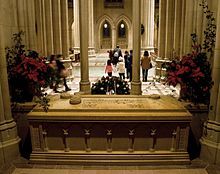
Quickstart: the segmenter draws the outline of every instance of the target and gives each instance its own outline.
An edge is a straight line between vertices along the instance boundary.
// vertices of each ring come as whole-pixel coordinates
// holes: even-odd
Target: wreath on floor
[[[111,77],[108,76],[106,77],[103,76],[101,79],[96,82],[97,83],[92,84],[91,90],[91,94],[101,94],[106,95],[104,94],[110,95],[114,94],[123,95],[129,95],[130,93],[130,89],[127,81],[123,80],[122,80],[118,77],[115,76]]]

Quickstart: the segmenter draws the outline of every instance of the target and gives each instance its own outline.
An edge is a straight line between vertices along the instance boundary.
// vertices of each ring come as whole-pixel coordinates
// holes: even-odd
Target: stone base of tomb
[[[187,153],[183,152],[178,152],[158,151],[153,153],[151,152],[145,152],[148,150],[141,152],[135,152],[131,153],[122,151],[108,153],[108,152],[99,151],[95,151],[88,153],[83,152],[85,151],[71,152],[60,152],[56,151],[44,152],[35,153],[31,155],[31,162],[35,163],[58,164],[64,164],[87,165],[186,165],[190,164],[189,158]]]
[[[127,165],[182,164],[189,164],[190,162],[187,150],[189,129],[191,120],[191,114],[176,100],[170,97],[164,96],[158,99],[145,96],[137,96],[133,95],[125,96],[107,96],[81,95],[81,103],[73,105],[69,104],[69,99],[62,99],[51,102],[49,112],[44,112],[41,108],[37,107],[28,114],[28,118],[30,126],[32,145],[32,151],[30,159],[32,163],[72,164],[76,164],[83,165],[87,164],[108,165]]]

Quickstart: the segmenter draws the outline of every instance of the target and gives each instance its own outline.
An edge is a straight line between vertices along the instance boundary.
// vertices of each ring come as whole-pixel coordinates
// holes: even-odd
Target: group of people
[[[130,50],[130,55],[128,51],[125,51],[124,58],[122,56],[122,52],[118,45],[113,51],[111,49],[109,52],[109,58],[105,67],[105,73],[107,73],[111,78],[113,71],[118,72],[120,79],[123,80],[126,78],[130,80],[131,82],[132,76],[132,52],[134,51]],[[126,76],[125,78],[125,74],[126,72]]]
[[[132,68],[133,50],[127,51],[127,49],[124,53],[124,57],[122,57],[122,52],[119,46],[117,46],[113,51],[109,51],[109,58],[107,61],[105,68],[105,73],[110,77],[112,77],[113,73],[113,72],[117,72],[121,80],[125,80],[126,77],[130,82],[132,79]],[[50,87],[55,93],[59,92],[58,89],[59,84],[63,81],[63,84],[65,88],[65,91],[69,91],[72,90],[68,87],[67,83],[66,78],[68,75],[68,71],[63,64],[61,60],[62,55],[51,55],[50,58],[48,66],[49,67],[50,81],[51,82]],[[140,60],[140,64],[142,69],[142,72],[143,82],[147,82],[148,72],[149,69],[152,68],[151,59],[152,56],[150,56],[148,51],[146,50]]]
[[[65,88],[65,91],[69,91],[72,90],[68,87],[67,83],[66,78],[68,75],[68,71],[65,67],[61,61],[61,55],[51,55],[50,58],[48,66],[49,67],[48,69],[50,76],[50,88],[53,89],[54,92],[56,93],[60,92],[58,90],[58,86],[61,82],[63,79],[63,84]]]
[[[125,78],[125,74],[126,72],[126,77],[130,82],[132,79],[132,64],[133,54],[133,50],[130,50],[128,53],[127,49],[124,54],[124,59],[122,56],[122,52],[118,45],[113,51],[111,49],[109,52],[109,58],[105,67],[105,73],[106,73],[111,77],[114,70],[116,70],[118,73],[121,80],[124,80]],[[143,82],[147,82],[148,72],[149,69],[152,68],[151,57],[148,51],[146,50],[145,50],[143,55],[141,58],[140,63],[142,70],[142,72]]]

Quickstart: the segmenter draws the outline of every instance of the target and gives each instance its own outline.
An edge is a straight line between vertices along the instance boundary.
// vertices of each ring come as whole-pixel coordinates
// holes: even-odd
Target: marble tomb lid
[[[57,100],[50,102],[49,112],[44,112],[43,109],[37,106],[28,115],[28,119],[40,119],[45,118],[49,119],[86,120],[155,120],[159,119],[170,120],[191,120],[191,115],[183,105],[179,101],[174,98],[170,96],[161,96],[160,99],[155,99],[148,96],[142,95],[126,95],[128,96],[122,95],[81,95],[81,103],[74,105],[69,104],[69,99],[63,99]]]

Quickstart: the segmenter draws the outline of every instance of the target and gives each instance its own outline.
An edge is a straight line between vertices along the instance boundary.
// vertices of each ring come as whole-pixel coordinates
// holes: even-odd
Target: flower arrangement
[[[36,85],[43,86],[45,85],[46,81],[45,82],[45,77],[47,70],[47,66],[44,61],[44,58],[42,57],[38,57],[38,55],[34,56],[33,54],[38,54],[34,51],[30,51],[28,55],[27,55],[24,53],[20,55],[20,63],[17,64],[12,70],[13,75],[18,76],[18,77],[31,82],[36,83]]]
[[[93,94],[114,94],[125,95],[129,95],[130,93],[130,91],[128,83],[126,81],[122,80],[121,81],[119,77],[112,76],[114,77],[108,77],[110,76],[104,77],[104,76],[97,82],[93,84],[92,83],[91,92]]]
[[[50,82],[50,76],[48,73],[48,68],[44,57],[40,57],[36,51],[31,50],[25,51],[25,47],[22,43],[22,36],[25,32],[21,31],[13,35],[14,44],[11,48],[7,47],[6,50],[7,67],[9,83],[9,88],[12,102],[23,102],[32,101],[33,96],[37,96],[40,100],[43,99],[45,100],[45,96],[48,95],[42,92],[42,88],[47,87]],[[48,107],[48,101],[47,104]]]
[[[181,89],[180,98],[185,100],[189,100],[195,103],[201,103],[208,104],[209,102],[210,92],[211,86],[212,88],[213,83],[211,75],[211,66],[208,60],[207,59],[207,54],[204,52],[196,52],[194,51],[191,53],[183,56],[180,60],[178,59],[174,60],[170,63],[167,66],[167,78],[166,80],[169,85],[173,85],[174,87],[178,84],[182,85],[181,86]]]
[[[176,58],[171,62],[166,65],[167,72],[167,76],[166,81],[169,85],[173,85],[174,87],[179,83],[181,87],[180,95],[180,99],[188,100],[194,103],[198,103],[209,104],[210,96],[210,91],[213,85],[211,74],[211,70],[210,57],[212,57],[213,49],[215,45],[216,27],[215,23],[215,19],[212,12],[208,10],[207,1],[203,0],[201,6],[203,7],[203,11],[206,16],[207,21],[207,26],[204,32],[205,37],[204,41],[202,45],[197,42],[197,36],[195,33],[191,34],[192,42],[192,52],[183,56],[180,58]]]

